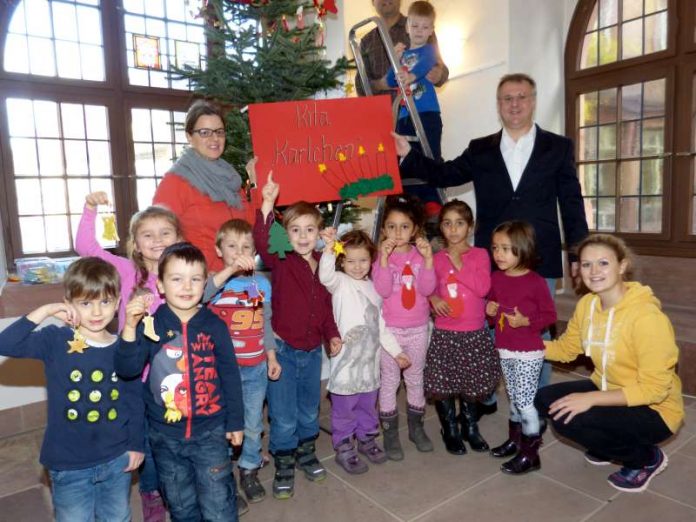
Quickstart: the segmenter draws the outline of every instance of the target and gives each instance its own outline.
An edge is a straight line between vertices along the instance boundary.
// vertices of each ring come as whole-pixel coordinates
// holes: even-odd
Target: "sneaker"
[[[248,502],[255,503],[262,501],[266,497],[266,492],[258,478],[258,469],[249,469],[239,468],[240,474],[240,486],[246,497]]]
[[[594,453],[588,450],[584,454],[585,460],[590,464],[596,466],[604,466],[611,465],[611,461]]]
[[[143,522],[166,522],[166,509],[162,497],[158,491],[151,491],[149,492],[141,492],[141,498],[143,517]]]
[[[380,464],[386,462],[388,458],[385,452],[377,443],[374,437],[372,437],[364,441],[358,441],[358,452],[366,456],[369,461],[374,464]]]
[[[249,507],[247,503],[242,495],[237,495],[237,509],[238,517],[240,517],[245,514],[249,511]]]
[[[664,470],[668,464],[668,458],[664,452],[659,448],[654,448],[655,457],[654,464],[635,469],[624,467],[609,476],[608,481],[613,487],[621,491],[628,492],[642,492],[647,488],[652,478]]]

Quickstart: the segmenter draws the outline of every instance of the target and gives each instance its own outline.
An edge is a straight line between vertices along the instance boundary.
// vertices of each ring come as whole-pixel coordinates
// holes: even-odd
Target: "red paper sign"
[[[391,102],[389,95],[368,97],[255,104],[248,106],[254,152],[259,159],[256,167],[259,187],[264,186],[269,169],[273,171],[273,179],[281,185],[277,204],[286,205],[301,200],[317,202],[353,199],[364,196],[398,193],[402,191],[393,139],[390,133],[393,129]]]

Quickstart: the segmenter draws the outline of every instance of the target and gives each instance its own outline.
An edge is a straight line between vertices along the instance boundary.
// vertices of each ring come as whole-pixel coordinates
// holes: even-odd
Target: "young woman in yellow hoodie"
[[[623,241],[610,235],[598,234],[587,238],[579,247],[580,271],[582,282],[588,292],[579,302],[564,334],[557,341],[546,341],[546,360],[570,362],[583,353],[592,359],[595,368],[590,380],[565,382],[540,389],[534,402],[540,414],[550,417],[557,432],[587,449],[585,459],[593,465],[607,465],[615,461],[623,467],[608,477],[609,484],[624,492],[640,492],[646,489],[651,479],[667,467],[668,457],[657,445],[677,432],[684,415],[680,381],[675,371],[678,355],[672,325],[649,287],[630,281],[631,267],[630,253]]]

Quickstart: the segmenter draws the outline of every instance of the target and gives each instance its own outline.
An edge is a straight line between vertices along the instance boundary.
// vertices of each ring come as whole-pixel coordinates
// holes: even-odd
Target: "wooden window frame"
[[[597,0],[579,0],[570,24],[565,53],[566,134],[577,143],[579,117],[577,103],[578,96],[582,93],[666,77],[663,207],[663,231],[659,234],[611,232],[623,238],[638,254],[683,257],[696,257],[696,234],[690,234],[690,196],[693,185],[693,173],[686,175],[685,160],[680,151],[690,150],[689,138],[692,134],[685,117],[675,122],[677,107],[691,107],[691,83],[695,77],[683,73],[692,69],[696,74],[696,42],[693,41],[696,16],[688,4],[690,0],[668,0],[668,27],[667,48],[663,51],[584,69],[579,67],[586,28]],[[684,25],[686,19],[691,25]]]
[[[186,111],[194,96],[190,91],[130,85],[128,79],[123,11],[119,0],[102,0],[100,7],[104,50],[105,82],[57,78],[8,72],[4,71],[4,48],[11,18],[20,0],[7,0],[0,3],[0,169],[0,186],[2,190],[0,197],[0,215],[3,225],[2,234],[8,266],[12,266],[16,257],[32,257],[21,252],[21,238],[7,120],[6,98],[17,97],[65,102],[96,103],[107,107],[114,193],[114,202],[118,215],[118,232],[122,239],[116,250],[124,254],[129,217],[138,210],[136,192],[135,162],[131,126],[131,107],[141,107],[179,111]],[[37,254],[57,257],[74,254],[74,252],[53,252],[49,254]]]

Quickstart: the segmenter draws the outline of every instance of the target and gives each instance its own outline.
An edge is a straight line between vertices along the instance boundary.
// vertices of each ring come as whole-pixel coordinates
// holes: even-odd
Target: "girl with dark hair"
[[[542,442],[539,416],[534,406],[534,400],[544,359],[544,346],[541,334],[545,328],[556,321],[556,312],[546,281],[533,270],[536,260],[534,230],[530,224],[522,221],[508,221],[497,226],[493,233],[491,248],[494,261],[499,270],[493,273],[486,311],[495,327],[495,344],[501,360],[501,366],[510,402],[509,437],[503,444],[491,450],[492,456],[500,458],[515,455],[512,459],[502,464],[501,471],[511,474],[523,474],[540,468],[538,449]]]

